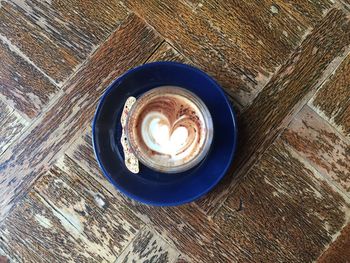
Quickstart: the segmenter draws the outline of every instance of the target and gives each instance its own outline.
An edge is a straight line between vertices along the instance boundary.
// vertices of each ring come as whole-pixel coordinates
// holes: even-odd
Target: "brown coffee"
[[[136,155],[140,157],[141,162],[152,167],[164,167],[157,170],[165,170],[182,166],[194,160],[201,154],[208,139],[208,111],[203,110],[203,104],[195,95],[181,88],[167,86],[154,89],[140,97],[134,105],[130,113],[127,124],[128,138],[133,149]]]

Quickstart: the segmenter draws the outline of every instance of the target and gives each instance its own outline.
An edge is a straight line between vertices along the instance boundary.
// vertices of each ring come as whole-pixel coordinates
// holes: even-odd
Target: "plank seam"
[[[287,123],[283,124],[283,120],[281,126],[279,125],[280,130],[278,130],[276,134],[271,137],[270,145],[274,143],[287,128],[295,117],[299,112],[308,102],[316,93],[319,89],[334,73],[345,59],[348,56],[343,54],[341,58],[335,68],[330,72],[329,72],[321,83],[315,83],[315,87],[307,93],[304,96],[301,100],[290,109],[285,116],[285,118],[289,116],[289,119]],[[264,148],[263,150],[263,146],[266,141],[265,139],[258,148],[242,161],[242,164],[238,168],[239,172],[237,173],[236,177],[243,176],[249,172],[252,168],[261,158],[269,147],[270,146]],[[219,202],[221,203],[215,203],[216,208],[211,211],[213,212],[209,212],[208,216],[215,216],[215,215],[226,201],[228,197],[228,194],[224,199]],[[232,184],[227,187],[231,190]],[[348,52],[343,52],[347,54],[350,52],[350,48]],[[290,61],[288,59],[285,64],[286,64]],[[248,168],[245,167],[248,166]]]
[[[58,89],[61,85],[61,84],[57,82],[52,78],[48,75],[39,67],[26,55],[15,45],[12,43],[11,42],[11,41],[1,34],[0,35],[0,40],[6,45],[7,45],[10,50],[15,53],[19,56],[25,61],[31,65],[37,70],[45,77]]]

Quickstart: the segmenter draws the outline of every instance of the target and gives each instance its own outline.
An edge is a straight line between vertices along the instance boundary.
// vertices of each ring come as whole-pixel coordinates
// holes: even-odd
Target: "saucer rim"
[[[232,104],[228,99],[222,87],[209,75],[200,69],[190,65],[173,61],[157,61],[143,64],[130,69],[123,73],[109,84],[100,98],[95,111],[92,123],[92,142],[94,154],[98,164],[103,174],[114,187],[123,194],[130,198],[147,205],[158,206],[176,206],[192,202],[207,194],[210,191],[220,182],[227,173],[233,162],[233,159],[236,153],[237,147],[238,128],[237,127],[237,116]],[[219,176],[216,176],[216,180],[211,183],[206,190],[189,198],[173,202],[156,202],[145,199],[133,194],[122,187],[119,186],[102,165],[102,162],[97,152],[96,139],[96,129],[97,117],[106,98],[113,89],[117,88],[118,84],[128,75],[136,71],[149,67],[157,66],[158,65],[169,65],[181,67],[196,71],[213,84],[222,96],[226,105],[229,109],[232,123],[233,123],[233,131],[234,137],[229,160]],[[121,162],[121,166],[125,164]],[[202,161],[205,162],[206,158]],[[138,172],[142,174],[142,171]]]

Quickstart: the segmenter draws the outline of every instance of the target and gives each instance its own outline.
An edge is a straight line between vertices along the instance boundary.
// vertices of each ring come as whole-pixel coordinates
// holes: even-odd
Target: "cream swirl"
[[[171,88],[165,93],[163,87],[163,92],[159,93],[151,93],[142,97],[137,101],[136,106],[129,117],[128,128],[130,132],[129,137],[136,151],[145,158],[153,162],[166,167],[173,167],[187,163],[197,156],[203,148],[207,131],[203,115],[196,103],[192,100],[184,95],[171,92]]]

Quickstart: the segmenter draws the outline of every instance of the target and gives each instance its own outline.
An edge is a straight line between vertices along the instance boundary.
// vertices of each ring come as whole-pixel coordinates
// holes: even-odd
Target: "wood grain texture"
[[[141,20],[132,14],[94,54],[84,66],[70,81],[63,89],[64,93],[32,126],[25,137],[15,145],[7,150],[0,159],[0,171],[4,176],[0,184],[0,194],[3,198],[0,202],[0,218],[6,213],[13,203],[14,198],[19,196],[31,183],[37,176],[37,171],[53,162],[58,154],[64,150],[91,122],[98,99],[110,82],[129,68],[142,63],[150,56],[161,41],[158,35]]]
[[[127,15],[127,11],[119,1],[111,1],[105,0],[96,2],[90,0],[82,2],[77,0],[71,1],[62,0],[46,1],[16,0],[14,1],[2,1],[0,12],[0,34],[6,37],[9,41],[15,45],[32,61],[48,75],[58,82],[64,81],[74,70],[94,49],[96,45],[106,38]]]
[[[184,256],[180,256],[173,262],[176,263],[188,263],[192,262],[190,259],[186,258],[182,257]]]
[[[9,221],[5,221],[6,225],[0,229],[1,235],[7,246],[6,253],[19,262],[66,262],[70,261],[77,262],[101,262],[106,261],[104,257],[99,255],[95,249],[93,243],[87,244],[87,239],[74,233],[78,231],[68,220],[58,213],[55,209],[45,202],[39,194],[35,193],[18,203],[18,208],[13,211],[8,219]]]
[[[13,46],[3,42],[0,37],[0,58],[2,62],[2,65],[0,69],[0,95],[7,103],[11,104],[14,108],[22,113],[29,118],[34,118],[41,111],[44,106],[57,91],[58,89],[53,83],[31,64],[25,60],[13,50]]]
[[[233,240],[249,251],[257,262],[310,262],[315,260],[332,240],[333,236],[343,227],[348,219],[350,210],[350,200],[341,195],[335,187],[330,187],[317,172],[285,144],[279,140],[267,150],[262,158],[240,182],[232,192],[224,206],[220,210],[214,219],[221,228],[222,232],[226,234],[226,238]]]
[[[350,0],[342,0],[343,3],[348,7],[350,7]]]
[[[270,9],[272,4],[246,4],[242,1],[232,2],[207,1],[194,11],[191,7],[179,1],[175,3],[159,2],[152,0],[146,1],[126,1],[129,8],[142,16],[153,26],[181,52],[191,59],[196,65],[200,66],[216,78],[226,89],[232,95],[243,105],[250,103],[255,94],[265,85],[273,72],[287,59],[291,52],[303,38],[308,24],[304,21],[300,22],[295,17],[300,18],[307,13],[317,13],[311,15],[315,20],[320,19],[323,13],[331,4],[327,1],[319,5],[307,4],[300,11],[295,8],[285,12],[282,8],[277,16]],[[285,8],[291,9],[288,3]]]
[[[350,53],[347,57],[332,76],[329,79],[320,89],[315,96],[309,103],[316,111],[324,117],[338,129],[342,133],[350,139]]]
[[[316,2],[294,1],[291,3],[284,1],[235,1],[225,0],[223,1],[211,0],[204,2],[197,12],[202,16],[209,20],[212,28],[217,30],[217,35],[221,35],[231,42],[232,45],[237,45],[247,56],[249,61],[257,66],[256,72],[249,72],[249,69],[242,69],[255,83],[255,88],[247,93],[240,91],[241,87],[236,87],[236,91],[239,95],[241,104],[245,105],[250,104],[255,96],[267,82],[271,76],[289,57],[292,51],[296,48],[309,32],[309,28],[312,28],[323,16],[332,5],[331,1],[320,1]]]
[[[0,131],[0,155],[8,148],[10,144],[14,142],[19,135],[28,124],[26,120],[25,120],[13,109],[1,101],[0,102],[0,124],[1,122]]]
[[[146,227],[140,231],[135,238],[122,253],[118,257],[116,263],[128,263],[141,262],[164,263],[173,263],[180,255],[178,251],[177,251],[164,241],[161,236],[156,233],[150,227]]]
[[[198,68],[204,70],[202,67],[199,67],[182,54],[178,52],[175,48],[168,43],[168,42],[164,41],[158,49],[152,54],[147,61],[148,62],[163,61],[173,61],[187,64]],[[234,106],[233,106],[237,111],[238,115],[242,110],[242,105],[239,104],[233,97],[230,93],[228,93],[224,90],[225,93],[228,98]]]
[[[142,219],[149,222],[150,226],[154,228],[159,233],[161,233],[163,238],[168,242],[177,248],[177,250],[186,255],[194,262],[235,262],[239,261],[246,262],[254,262],[253,258],[247,249],[234,241],[226,239],[226,233],[220,233],[220,227],[200,213],[196,207],[190,204],[179,207],[171,207],[167,208],[151,207],[137,203],[133,203],[130,207]]]
[[[306,105],[295,117],[284,133],[282,134],[282,138],[304,158],[308,160],[320,173],[338,183],[350,197],[350,143],[346,141],[323,119]]]
[[[123,195],[118,191],[102,176],[100,170],[90,169],[91,175],[85,174],[87,181],[93,180],[97,180],[117,198],[119,202],[130,208],[139,218],[152,227],[159,233],[162,233],[162,237],[184,255],[186,255],[181,262],[190,262],[186,257],[188,256],[194,262],[233,262],[241,259],[250,262],[251,258],[244,248],[240,248],[239,245],[232,245],[232,241],[223,242],[219,227],[212,221],[208,221],[208,218],[199,211],[197,207],[192,204],[176,207],[163,208],[147,206],[131,200]],[[72,144],[67,153],[74,158],[81,167],[86,167],[87,163],[92,167],[97,167],[97,163],[94,156],[92,147],[88,140],[80,139],[78,144]],[[79,157],[78,153],[84,148],[83,154]],[[88,135],[82,135],[84,139]],[[91,161],[95,163],[91,166]]]
[[[295,112],[299,110],[306,101],[315,93],[316,89],[330,74],[341,62],[345,55],[349,51],[350,37],[350,23],[348,15],[341,9],[333,8],[326,16],[315,28],[310,34],[296,50],[286,64],[281,67],[278,72],[270,81],[254,100],[252,105],[245,111],[239,119],[239,123],[240,131],[238,152],[242,153],[236,158],[235,165],[221,183],[205,198],[200,201],[200,206],[209,213],[214,213],[231,190],[229,185],[234,186],[237,177],[243,176],[261,154],[287,125]]]
[[[127,199],[114,189],[106,179],[101,178],[103,186],[108,188],[120,201],[124,203],[138,216],[157,230],[168,242],[172,242],[177,249],[191,257],[194,262],[232,262],[241,260],[247,262],[265,261],[274,262],[279,260],[285,262],[307,262],[318,257],[322,251],[331,241],[333,237],[341,228],[349,216],[349,199],[344,200],[337,190],[329,186],[318,172],[287,146],[280,141],[267,151],[260,162],[256,165],[246,178],[241,180],[232,190],[229,199],[213,220],[209,220],[205,217],[192,205],[175,208],[163,208],[149,207]],[[92,147],[85,140],[81,140],[82,145],[72,145],[76,150],[70,149],[73,153],[85,149],[78,162],[84,165],[94,161]],[[93,178],[100,177],[92,174]]]
[[[194,10],[196,10],[196,9],[201,7],[203,4],[204,0],[184,0],[184,2],[188,5]]]
[[[217,79],[228,91],[233,91],[239,87],[239,88],[248,92],[254,88],[254,81],[250,80],[242,71],[242,68],[246,68],[252,71],[256,72],[256,65],[248,62],[250,61],[238,46],[227,42],[223,36],[218,34],[210,25],[208,19],[195,14],[190,6],[181,1],[169,2],[164,1],[162,2],[151,0],[145,1],[126,1],[128,7],[143,17],[159,32],[178,50],[187,57],[191,58],[194,64],[202,68]]]
[[[253,176],[247,185],[244,183],[238,184],[237,189],[248,187],[247,194],[247,199],[243,198],[243,210],[247,206],[246,202],[251,192],[259,198],[263,195],[263,209],[272,202],[272,208],[263,213],[259,207],[261,201],[250,209],[250,214],[241,218],[232,215],[236,210],[240,210],[240,196],[233,201],[229,199],[228,204],[220,211],[214,221],[209,221],[192,205],[176,208],[155,208],[142,205],[132,201],[119,194],[116,190],[111,190],[115,196],[119,196],[120,202],[124,202],[144,221],[148,223],[158,231],[168,242],[172,242],[177,249],[191,257],[194,262],[212,262],[253,261],[266,260],[265,256],[273,261],[278,259],[293,262],[303,259],[317,258],[327,244],[331,242],[333,236],[344,224],[349,207],[335,191],[327,185],[311,166],[293,155],[292,162],[281,167],[281,162],[275,164],[276,174],[284,170],[283,176],[288,178],[290,173],[294,176],[285,182],[281,178],[278,182],[285,183],[283,189],[290,186],[294,192],[306,185],[306,190],[299,194],[290,193],[290,199],[276,196],[269,191],[261,193],[259,189],[265,189],[265,182]],[[101,180],[104,187],[111,188],[111,184],[97,173],[99,173],[88,135],[84,135],[83,139],[77,140],[78,144],[73,144],[68,154],[78,161],[83,167],[96,167],[90,171]],[[269,161],[274,160],[277,151],[282,153],[278,158],[291,159],[289,149],[281,146],[276,147],[273,153],[268,152]],[[264,215],[258,220],[254,216],[258,210]],[[304,238],[303,242],[299,244],[294,243],[296,238]],[[288,231],[288,222],[287,217],[293,226]],[[295,167],[300,172],[297,174],[292,174]],[[282,205],[286,204],[287,208],[278,206],[280,201]],[[156,51],[154,56],[165,53]],[[264,168],[264,173],[269,173],[268,168]],[[254,172],[258,173],[260,168],[256,168]],[[271,235],[265,231],[273,230]],[[313,180],[307,180],[310,175]],[[236,192],[236,187],[231,191]],[[320,208],[315,209],[314,205]],[[297,212],[299,208],[302,212]],[[193,243],[194,238],[197,242]]]
[[[339,236],[337,238],[335,242],[333,242],[330,246],[322,255],[317,261],[319,263],[348,263],[350,259],[350,224],[348,224],[341,232]]]
[[[86,171],[93,175],[98,182],[103,183],[105,179],[103,174],[97,163],[93,150],[92,141],[92,130],[89,126],[85,131],[83,131],[81,136],[74,141],[65,152],[65,154],[75,161]],[[110,189],[108,185],[104,185],[108,189]]]
[[[8,254],[25,262],[65,262],[71,260],[75,262],[114,262],[119,254],[135,236],[143,224],[138,218],[134,216],[128,208],[121,204],[107,191],[95,181],[93,185],[85,180],[86,174],[76,163],[67,157],[63,157],[58,160],[57,165],[53,167],[38,180],[29,195],[9,215],[0,229],[3,239],[7,243]]]
[[[148,59],[147,62],[164,61],[172,61],[179,62],[187,64],[191,64],[191,61],[185,57],[181,54],[168,43],[165,40],[157,49]]]
[[[134,0],[117,1],[19,0],[2,0],[0,4],[0,56],[5,58],[5,66],[0,71],[0,80],[7,85],[6,91],[0,90],[0,143],[7,149],[0,157],[0,255],[4,254],[14,262],[209,262],[305,262],[347,259],[350,212],[349,185],[349,139],[344,135],[348,105],[348,81],[350,42],[350,11],[340,4],[325,0],[311,1],[250,1],[182,0],[178,1]],[[237,160],[221,185],[198,202],[176,207],[150,207],[129,199],[117,191],[101,173],[92,151],[90,123],[99,98],[110,82],[131,67],[147,62],[160,60],[180,61],[199,67],[218,79],[228,93],[242,104],[240,118],[240,143]],[[34,120],[27,129],[16,126],[19,114]],[[139,14],[141,18],[132,14],[118,27],[128,13],[127,7]],[[54,91],[46,90],[44,80],[57,86]],[[342,114],[341,127],[334,121],[336,114]],[[330,85],[337,95],[322,93]],[[320,94],[322,110],[314,103]],[[92,54],[95,49],[115,29],[114,33]],[[319,91],[309,104],[317,113],[305,105]],[[86,58],[82,67],[72,75]],[[47,103],[56,92],[55,99]],[[331,80],[324,82],[331,75]]]

